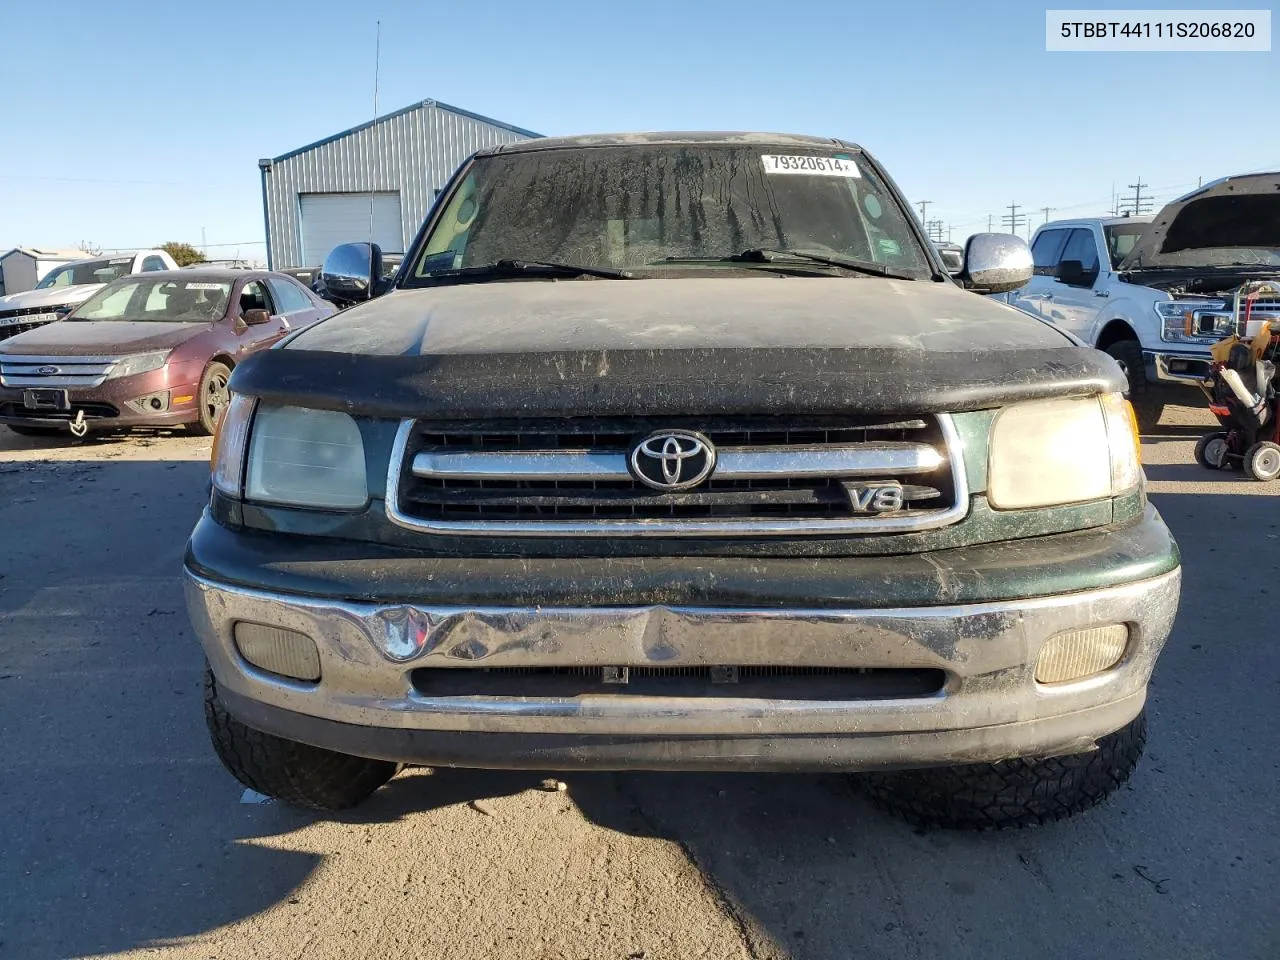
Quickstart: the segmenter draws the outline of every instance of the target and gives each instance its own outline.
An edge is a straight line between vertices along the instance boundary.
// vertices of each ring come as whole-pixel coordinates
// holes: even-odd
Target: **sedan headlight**
[[[107,374],[107,379],[111,379],[125,377],[152,371],[162,368],[165,364],[169,355],[169,351],[163,351],[126,356],[116,361]]]
[[[364,448],[360,431],[354,419],[345,413],[288,406],[269,406],[259,405],[250,430],[245,472],[244,495],[247,500],[317,508],[358,509],[368,502]]]
[[[1141,480],[1138,427],[1131,406],[1119,393],[1100,396],[1023,402],[999,411],[990,430],[988,496],[993,508],[1018,509],[1084,502],[1118,495],[1138,486]]]
[[[1154,306],[1161,321],[1161,337],[1165,342],[1203,343],[1224,336],[1227,331],[1221,333],[1216,330],[1203,333],[1199,332],[1193,316],[1196,310],[1224,310],[1225,304],[1221,301],[1191,300],[1158,301]],[[1227,327],[1230,319],[1225,318]]]

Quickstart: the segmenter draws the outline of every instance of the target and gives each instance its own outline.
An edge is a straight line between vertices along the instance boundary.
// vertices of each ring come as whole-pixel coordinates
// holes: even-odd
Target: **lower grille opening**
[[[74,420],[78,412],[83,410],[85,419],[107,419],[119,417],[119,410],[111,404],[96,402],[79,403],[73,401],[71,405],[72,409],[68,411],[51,410],[42,408],[32,409],[20,403],[11,402],[0,404],[0,416],[16,418],[35,418],[45,420]]]
[[[474,668],[417,668],[409,675],[414,690],[420,695],[433,697],[568,698],[586,695],[846,701],[930,697],[941,691],[947,679],[944,670],[925,668],[869,668],[789,666],[678,666],[674,667],[576,666],[566,667]]]

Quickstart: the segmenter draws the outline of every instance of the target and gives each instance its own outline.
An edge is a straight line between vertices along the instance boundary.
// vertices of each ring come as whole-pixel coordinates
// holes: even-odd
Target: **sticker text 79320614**
[[[824,156],[761,155],[766,174],[787,174],[829,176],[852,178],[860,178],[861,174],[854,160],[847,158]]]

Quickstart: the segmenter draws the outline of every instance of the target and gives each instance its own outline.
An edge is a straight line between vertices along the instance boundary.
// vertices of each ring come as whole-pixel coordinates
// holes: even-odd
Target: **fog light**
[[[321,675],[319,655],[314,641],[308,636],[298,632],[277,627],[239,621],[234,628],[235,645],[243,658],[249,663],[266,671],[287,677],[307,681],[318,681]]]
[[[1046,642],[1039,655],[1034,676],[1039,683],[1058,683],[1076,680],[1107,670],[1117,664],[1123,656],[1128,642],[1128,628],[1124,625],[1112,625],[1070,631],[1053,637]]]
[[[166,390],[138,397],[127,401],[128,405],[140,413],[148,413],[161,412],[168,409],[170,400],[170,392]]]

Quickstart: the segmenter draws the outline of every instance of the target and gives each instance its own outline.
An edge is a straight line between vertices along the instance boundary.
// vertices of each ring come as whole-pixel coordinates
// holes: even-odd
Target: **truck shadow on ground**
[[[1275,685],[1251,682],[1280,673],[1273,643],[1239,648],[1227,659],[1200,649],[1220,626],[1208,600],[1232,590],[1277,526],[1271,501],[1233,497],[1228,516],[1219,497],[1153,496],[1185,546],[1184,616],[1157,675],[1153,701],[1153,745],[1133,782],[1101,808],[1071,822],[1007,834],[922,833],[870,807],[847,776],[567,773],[567,797],[595,827],[678,844],[734,918],[756,956],[819,960],[857,956],[1079,957],[1073,925],[1088,917],[1091,954],[1122,958],[1205,955],[1247,938],[1233,956],[1260,956],[1278,931],[1239,926],[1239,918],[1265,916],[1266,878],[1230,868],[1247,857],[1265,872],[1267,802],[1242,808],[1240,797],[1270,797],[1275,757],[1239,731],[1264,728]],[[199,462],[77,462],[15,474],[0,514],[9,541],[0,579],[0,724],[6,751],[0,806],[0,955],[39,960],[112,953],[184,940],[289,904],[331,855],[332,833],[311,833],[319,818],[278,804],[238,804],[241,790],[212,757],[200,713],[200,654],[183,616],[178,566],[184,541],[201,506],[206,468]],[[433,812],[461,806],[501,842],[532,843],[469,804],[538,789],[548,774],[441,770],[430,776],[399,776],[359,809],[332,819],[346,833],[402,822],[414,829],[428,865]],[[1212,553],[1223,525],[1254,539],[1230,555]],[[529,857],[564,858],[564,850],[544,844],[521,849]],[[1265,569],[1248,568],[1269,584],[1277,574],[1274,550]],[[1210,766],[1195,742],[1222,747]]]

